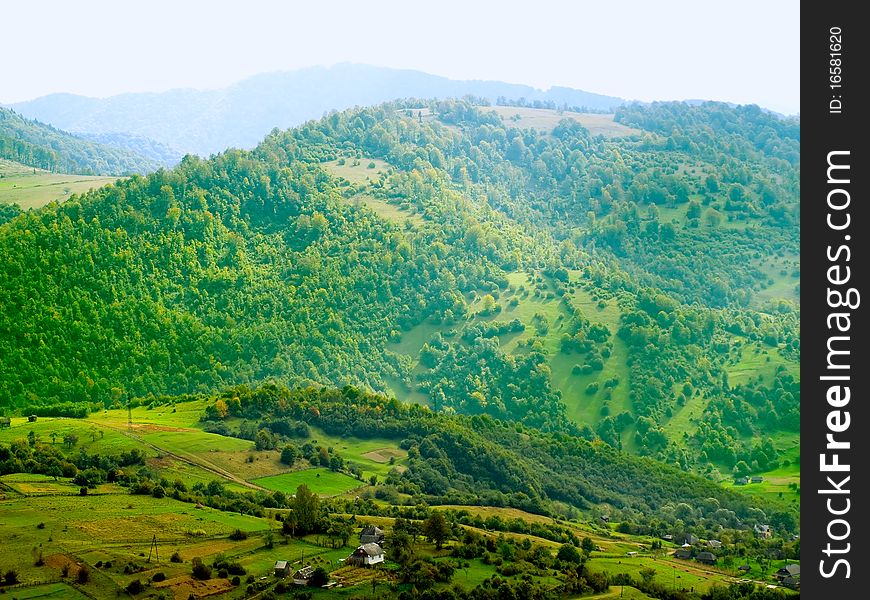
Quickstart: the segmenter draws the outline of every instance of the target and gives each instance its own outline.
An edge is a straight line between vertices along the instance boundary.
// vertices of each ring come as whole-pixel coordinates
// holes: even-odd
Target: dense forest
[[[11,160],[29,166],[54,172],[88,175],[121,175],[152,172],[162,164],[126,147],[108,145],[78,137],[39,122],[26,119],[11,110],[0,107],[0,158]]]
[[[207,160],[187,156],[177,168],[127,180],[15,218],[0,227],[0,406],[57,413],[59,405],[74,411],[161,394],[209,393],[229,386],[275,380],[294,385],[353,386],[397,396],[411,388],[438,412],[478,415],[488,427],[513,420],[551,435],[597,440],[694,471],[774,468],[782,459],[769,436],[798,432],[800,395],[796,366],[799,360],[799,125],[753,108],[672,103],[620,108],[615,119],[637,133],[614,138],[601,135],[567,117],[548,132],[522,127],[488,110],[483,101],[406,101],[330,114],[289,131],[274,131],[253,151],[231,150]],[[543,453],[536,458],[553,473],[553,490],[532,478],[514,480],[532,501],[545,497],[583,506],[584,498],[613,502],[593,486],[573,497]],[[561,306],[558,323],[542,313],[524,323],[507,314],[520,293]],[[576,363],[574,377],[590,380],[580,395],[556,384],[553,366],[560,355]],[[436,495],[448,493],[431,472],[411,470],[406,484]],[[576,299],[582,293],[618,311],[617,324],[608,325]],[[581,420],[565,409],[604,396],[601,414]],[[419,353],[396,350],[424,326],[430,328]],[[697,407],[691,432],[671,422],[687,404]],[[752,358],[760,372],[732,382],[728,375]],[[341,169],[359,163],[373,174],[366,180],[347,179]],[[532,289],[512,284],[518,273],[530,273]],[[628,394],[625,409],[609,411],[619,394]],[[621,379],[605,370],[620,361],[626,370]],[[510,336],[525,336],[523,344],[506,351]],[[556,353],[546,345],[558,338]]]

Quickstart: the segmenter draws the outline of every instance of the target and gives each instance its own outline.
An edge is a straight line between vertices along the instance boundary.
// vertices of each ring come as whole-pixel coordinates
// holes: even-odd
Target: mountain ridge
[[[161,92],[126,93],[101,99],[64,93],[53,94],[8,105],[20,113],[75,133],[100,134],[123,133],[152,139],[182,153],[194,153],[204,156],[233,147],[252,148],[273,128],[284,129],[320,117],[328,111],[375,104],[399,98],[461,97],[468,95],[485,98],[494,103],[501,97],[513,100],[524,98],[531,103],[536,101],[611,112],[626,101],[620,98],[557,86],[543,91],[527,85],[485,80],[455,80],[410,69],[392,69],[347,63],[329,67],[312,67],[291,71],[279,71],[255,75],[225,87],[216,89],[179,88]]]

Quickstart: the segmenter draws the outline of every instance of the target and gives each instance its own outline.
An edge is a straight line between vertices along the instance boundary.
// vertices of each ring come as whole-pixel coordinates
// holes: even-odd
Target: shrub
[[[9,569],[4,575],[3,580],[6,585],[16,585],[19,581],[19,576],[17,570]]]
[[[76,579],[79,584],[85,584],[89,581],[90,577],[90,569],[85,565],[81,565],[77,573]]]
[[[244,540],[248,537],[247,533],[237,528],[231,533],[229,537],[231,540],[238,541]]]
[[[153,582],[159,582],[163,581],[167,578],[166,577],[165,573],[161,572],[157,572],[151,578]]]
[[[211,578],[212,573],[210,567],[203,563],[201,557],[195,557],[192,561],[192,573],[195,578],[201,580],[207,580]]]
[[[178,551],[176,551],[171,555],[170,560],[170,562],[175,563],[182,563],[183,561],[182,557]]]
[[[144,588],[143,584],[139,579],[135,579],[128,584],[125,589],[131,595],[136,595],[142,592]]]

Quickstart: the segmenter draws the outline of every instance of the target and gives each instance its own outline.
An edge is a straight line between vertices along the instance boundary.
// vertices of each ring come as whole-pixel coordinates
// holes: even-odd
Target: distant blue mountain
[[[292,71],[260,74],[219,90],[176,89],[161,93],[131,93],[100,99],[68,94],[54,94],[10,105],[18,113],[68,131],[122,146],[127,139],[140,152],[149,145],[142,138],[155,141],[161,156],[150,155],[163,163],[185,153],[208,155],[232,147],[251,148],[274,128],[287,128],[321,116],[329,110],[376,104],[398,98],[443,98],[470,95],[495,101],[499,99],[537,101],[609,112],[624,103],[624,99],[556,86],[544,92],[529,86],[493,81],[459,81],[412,70],[401,70],[353,64],[342,64],[331,67],[315,67]]]

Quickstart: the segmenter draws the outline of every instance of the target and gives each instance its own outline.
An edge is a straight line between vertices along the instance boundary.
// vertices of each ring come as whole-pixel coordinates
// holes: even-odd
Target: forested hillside
[[[161,164],[126,147],[114,147],[77,137],[39,122],[26,119],[6,108],[0,108],[0,158],[17,162],[29,166],[54,172],[88,175],[120,175],[149,172],[158,169]]]
[[[395,103],[340,112],[285,132],[275,131],[251,152],[232,150],[207,160],[188,157],[175,169],[137,177],[13,219],[0,228],[0,403],[50,415],[157,394],[204,392],[272,379],[291,384],[355,385],[428,405],[441,412],[486,415],[553,433],[578,435],[704,473],[771,470],[798,458],[790,452],[799,427],[799,127],[752,107],[670,104],[622,108],[606,136],[570,117],[548,130],[513,126],[521,121],[463,101]]]

